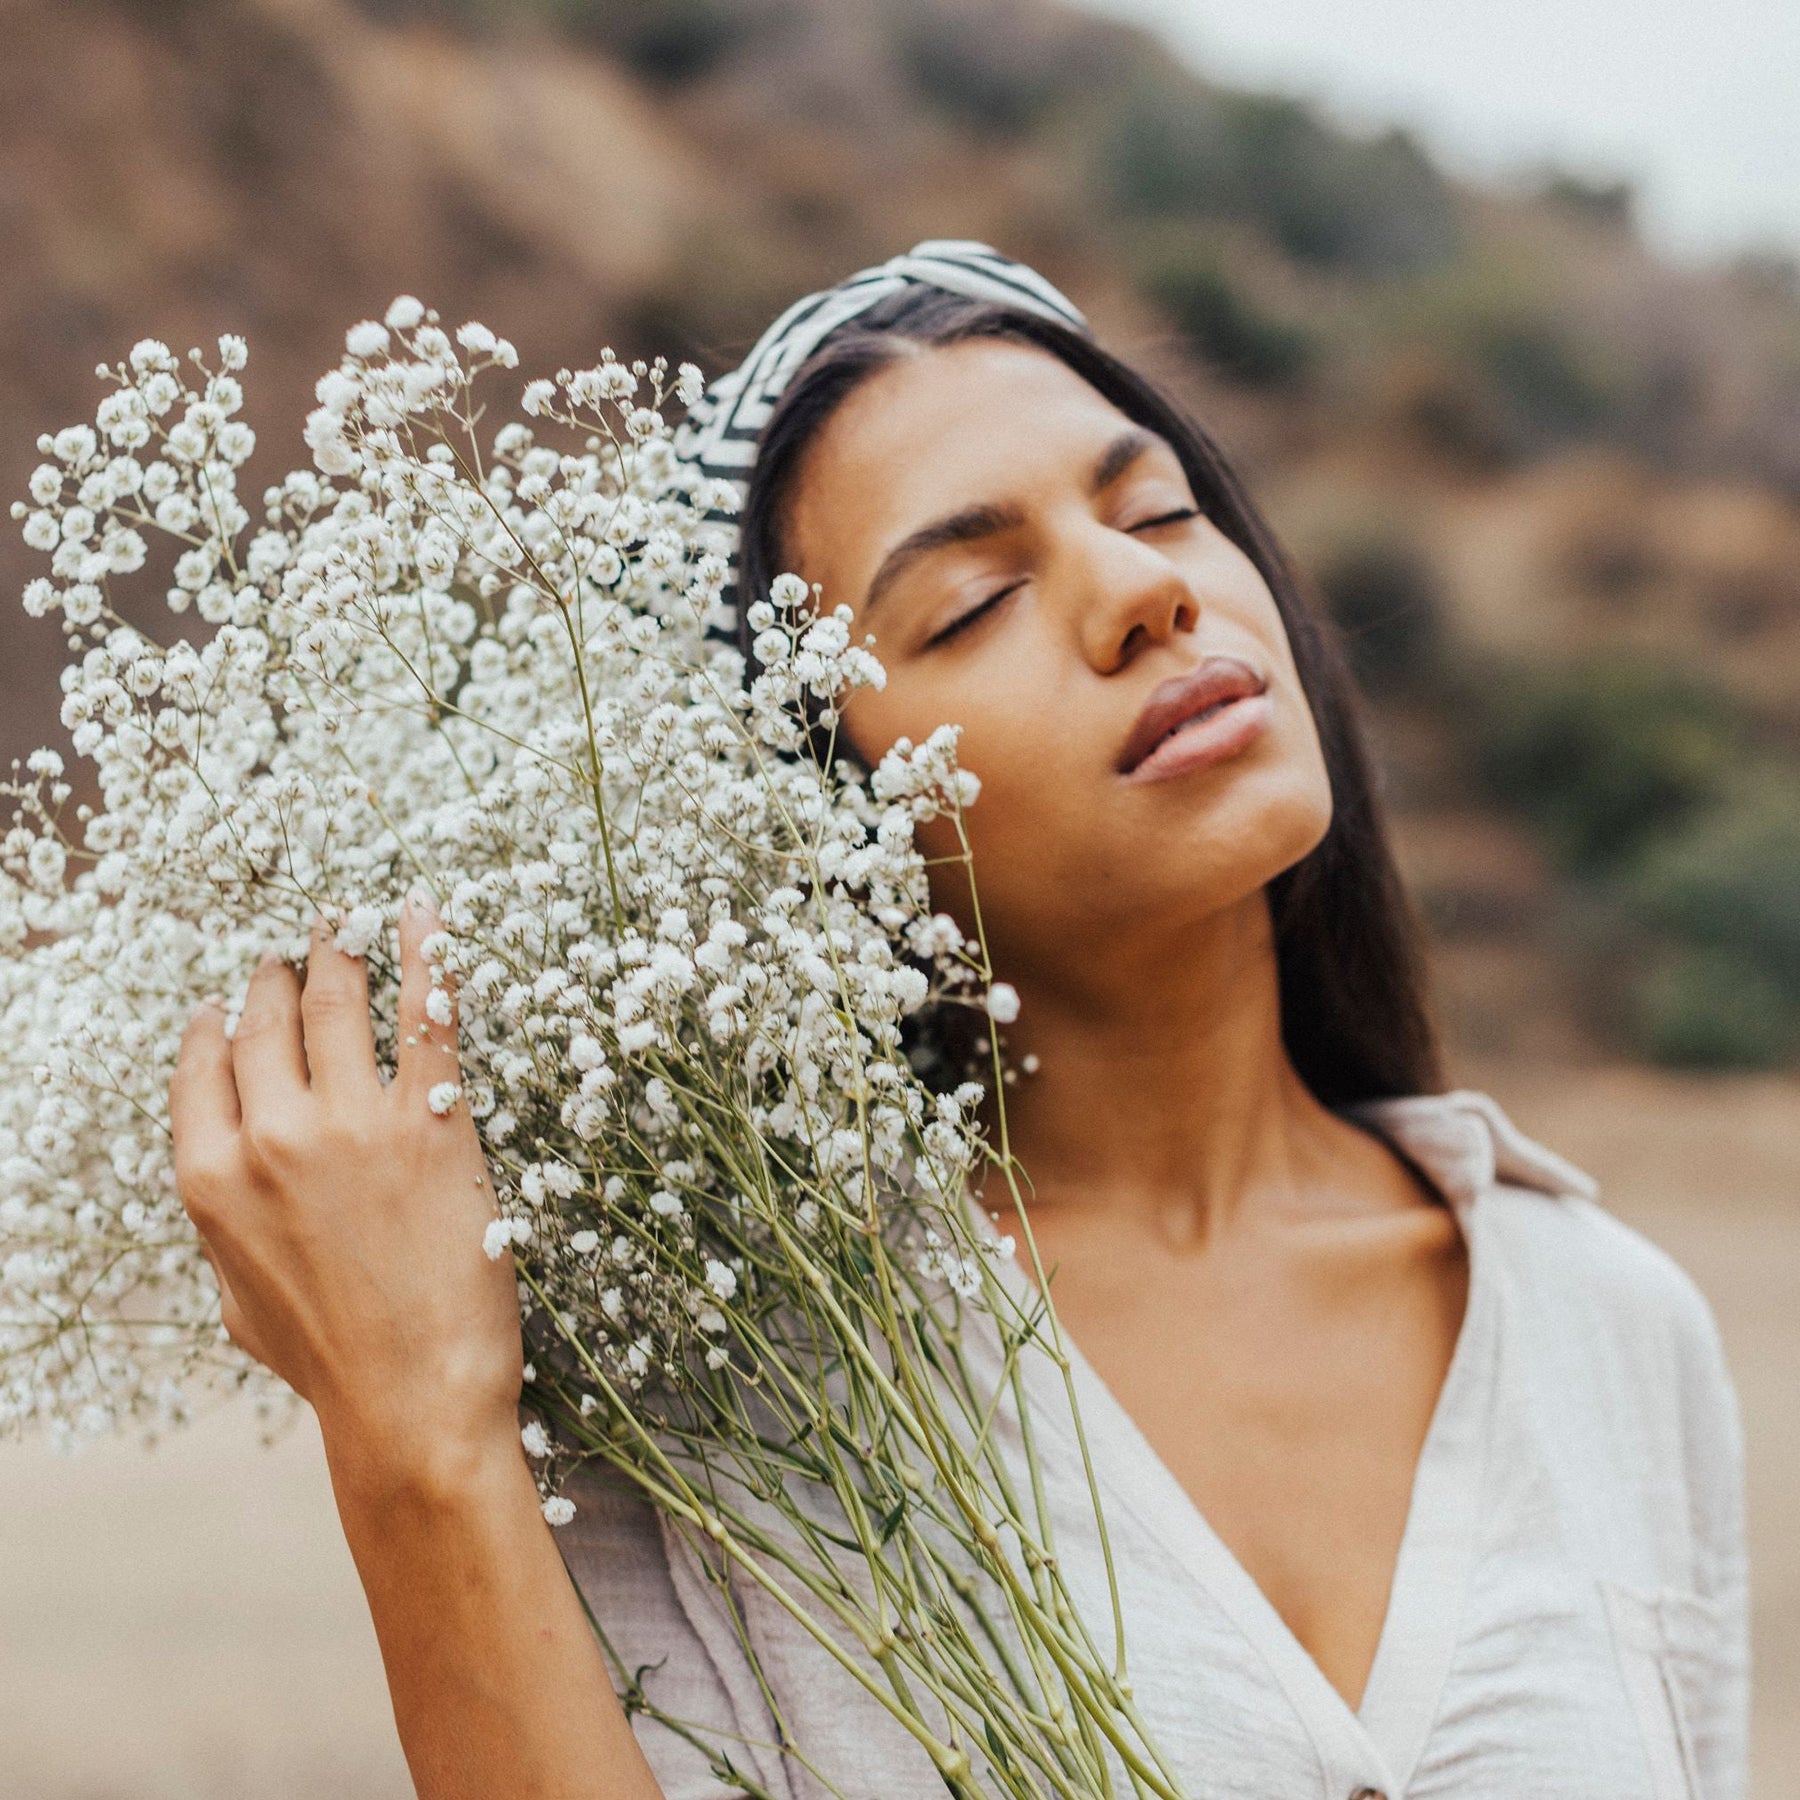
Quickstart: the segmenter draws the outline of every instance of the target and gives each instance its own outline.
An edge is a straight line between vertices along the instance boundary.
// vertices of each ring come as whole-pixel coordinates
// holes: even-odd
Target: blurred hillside
[[[1348,629],[1372,696],[1406,863],[1434,926],[1446,1011],[1458,1045],[1476,1054],[1578,1057],[1621,1049],[1700,1066],[1794,1063],[1800,1039],[1800,272],[1775,258],[1702,271],[1659,264],[1633,230],[1631,193],[1548,172],[1529,195],[1459,186],[1403,133],[1356,138],[1296,101],[1209,85],[1143,33],[1036,0],[0,0],[0,486],[21,494],[38,433],[92,413],[94,365],[150,332],[181,347],[240,330],[251,340],[248,416],[262,436],[252,486],[304,458],[298,425],[348,323],[412,290],[455,318],[480,317],[520,342],[533,371],[592,359],[601,343],[727,367],[789,300],[926,236],[984,237],[1068,288],[1108,341],[1168,379],[1223,438]],[[58,633],[0,607],[0,756],[56,740]],[[15,595],[34,564],[9,530],[0,541],[0,588]]]

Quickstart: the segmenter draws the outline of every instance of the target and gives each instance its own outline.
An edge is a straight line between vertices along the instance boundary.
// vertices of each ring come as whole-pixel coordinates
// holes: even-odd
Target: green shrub
[[[740,0],[357,0],[363,11],[378,19],[435,18],[477,29],[497,29],[524,21],[538,21],[610,52],[649,80],[672,86],[705,74],[740,43],[754,22]]]
[[[1741,773],[1726,797],[1700,815],[1688,829],[1651,846],[1629,873],[1625,899],[1637,920],[1663,937],[1665,957],[1639,988],[1637,1023],[1647,1047],[1662,1059],[1696,1064],[1769,1066],[1800,1048],[1800,770],[1772,759]]]
[[[1146,294],[1169,316],[1195,354],[1216,368],[1224,378],[1249,387],[1271,389],[1295,385],[1312,367],[1314,340],[1303,328],[1264,312],[1212,257],[1202,252],[1158,257],[1140,272],[1139,283]]]
[[[1297,261],[1377,273],[1409,270],[1437,264],[1454,250],[1457,236],[1453,199],[1441,175],[1409,136],[1399,130],[1362,140],[1328,128],[1307,104],[1289,97],[1238,93],[1167,81],[1146,83],[1120,99],[1117,117],[1099,152],[1099,175],[1109,199],[1133,217],[1236,221],[1256,227]]]
[[[1659,1062],[1682,1067],[1756,1069],[1774,1067],[1791,1057],[1800,1041],[1800,1003],[1752,957],[1728,946],[1677,946],[1666,953],[1636,987],[1631,1024],[1636,1046]]]
[[[1579,876],[1606,876],[1694,817],[1718,793],[1738,741],[1737,713],[1725,696],[1711,687],[1684,680],[1662,666],[1633,656],[1605,655],[1565,668],[1519,667],[1474,681],[1467,677],[1479,768],[1496,795],[1537,821],[1562,866]]]
[[[1152,84],[1127,99],[1101,147],[1099,175],[1110,196],[1130,215],[1140,217],[1220,217],[1226,211],[1230,189],[1215,106]]]
[[[1061,105],[1085,91],[1096,73],[1085,66],[1088,51],[1099,51],[1098,35],[1047,29],[1056,22],[1046,16],[1040,29],[1021,34],[1018,21],[1006,12],[934,0],[904,0],[888,21],[902,69],[916,94],[933,110],[977,135],[1004,140],[1026,137],[1045,124]]]
[[[1555,208],[1590,225],[1604,229],[1630,229],[1634,227],[1638,197],[1633,183],[1626,179],[1592,179],[1566,170],[1552,169],[1543,174],[1536,187],[1537,197]]]
[[[751,22],[731,0],[551,0],[573,33],[614,53],[647,80],[674,86],[705,75],[739,44]]]
[[[1470,695],[1480,765],[1495,794],[1535,820],[1597,929],[1582,954],[1615,1000],[1606,1009],[1634,1048],[1662,1062],[1691,1067],[1776,1067],[1800,1052],[1800,767],[1753,747],[1735,708],[1721,692],[1637,657],[1606,655],[1566,669],[1518,667]]]
[[[1498,451],[1511,461],[1598,436],[1655,452],[1655,432],[1678,434],[1691,402],[1692,373],[1684,353],[1645,352],[1626,334],[1608,334],[1603,320],[1576,295],[1564,294],[1553,266],[1517,245],[1477,240],[1469,256],[1430,275],[1388,289],[1380,307],[1386,340],[1460,366],[1479,398]],[[1665,434],[1659,449],[1666,455],[1671,443]]]
[[[1796,1003],[1800,1003],[1800,771],[1773,761],[1738,782],[1726,800],[1702,814],[1689,829],[1651,846],[1631,872],[1630,892],[1637,915],[1650,925],[1698,945],[1731,949],[1756,960]]]
[[[1466,348],[1495,392],[1519,450],[1534,452],[1594,434],[1624,407],[1627,399],[1613,373],[1592,350],[1576,342],[1564,327],[1545,317],[1501,312],[1471,321]]]
[[[1395,538],[1374,536],[1346,542],[1320,559],[1317,581],[1333,616],[1343,633],[1354,671],[1366,692],[1378,697],[1418,694],[1433,688],[1443,668],[1446,635],[1441,594],[1428,566],[1415,547]]]

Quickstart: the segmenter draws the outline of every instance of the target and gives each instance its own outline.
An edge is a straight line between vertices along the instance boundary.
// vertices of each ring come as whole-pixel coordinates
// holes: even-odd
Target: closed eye
[[[954,620],[950,624],[926,640],[925,648],[932,648],[949,640],[1024,584],[1016,582],[992,595]]]
[[[1016,582],[991,595],[953,621],[926,641],[924,647],[928,649],[949,641],[1024,584]],[[1201,516],[1201,508],[1186,507],[1149,518],[1126,529],[1133,531],[1189,520]]]

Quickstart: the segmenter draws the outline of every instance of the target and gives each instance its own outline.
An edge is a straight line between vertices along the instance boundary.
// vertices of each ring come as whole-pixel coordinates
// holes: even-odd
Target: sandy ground
[[[272,1452],[257,1448],[247,1415],[223,1415],[153,1454],[110,1444],[70,1462],[33,1447],[0,1450],[0,1794],[15,1800],[394,1800],[411,1792],[392,1726],[377,1650],[332,1508],[315,1434],[306,1426]],[[1758,1662],[1755,1762],[1757,1800],[1786,1800],[1800,1765],[1800,1536],[1793,1528],[1800,1464],[1800,1081],[1690,1081],[1629,1071],[1532,1072],[1464,1067],[1459,1079],[1491,1090],[1522,1126],[1601,1178],[1606,1201],[1685,1264],[1715,1304],[1741,1393],[1748,1434]]]

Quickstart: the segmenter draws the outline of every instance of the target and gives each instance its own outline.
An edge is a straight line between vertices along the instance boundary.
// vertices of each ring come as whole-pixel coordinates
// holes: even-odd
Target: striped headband
[[[1021,309],[1087,332],[1087,320],[1068,298],[1036,271],[974,240],[932,239],[795,302],[770,325],[738,367],[717,379],[676,428],[673,447],[713,481],[724,485],[736,503],[707,509],[708,546],[724,556],[731,568],[722,597],[735,608],[736,563],[741,534],[734,518],[746,497],[760,433],[793,375],[828,335],[891,294],[911,286],[925,286]],[[707,635],[737,643],[733,621],[710,626]]]

